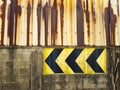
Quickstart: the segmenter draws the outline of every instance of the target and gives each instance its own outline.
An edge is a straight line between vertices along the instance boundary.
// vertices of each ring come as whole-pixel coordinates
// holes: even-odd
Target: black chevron
[[[66,60],[66,62],[75,73],[83,73],[83,72],[76,62],[75,61],[82,51],[82,49],[74,49],[71,54],[70,54]]]
[[[52,52],[45,61],[48,65],[53,71],[55,73],[63,73],[63,72],[60,68],[55,61],[56,59],[62,51],[64,49],[54,49]]]
[[[87,60],[87,62],[96,73],[99,72],[99,73],[103,73],[104,72],[97,62],[97,58],[100,56],[104,49],[95,49],[92,54],[91,54]]]

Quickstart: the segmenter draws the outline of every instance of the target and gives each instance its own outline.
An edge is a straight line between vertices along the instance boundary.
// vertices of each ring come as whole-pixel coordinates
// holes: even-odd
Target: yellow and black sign
[[[80,73],[89,74],[102,73],[106,73],[106,48],[99,49],[95,48],[82,48],[84,49],[76,48],[44,48],[44,74],[48,74],[61,73],[69,74]]]

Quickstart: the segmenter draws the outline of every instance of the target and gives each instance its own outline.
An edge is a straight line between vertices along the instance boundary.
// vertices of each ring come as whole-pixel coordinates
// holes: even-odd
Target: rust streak
[[[48,14],[49,6],[47,1],[46,3],[43,10],[43,15],[45,22],[45,45],[48,45]]]
[[[109,26],[110,20],[110,2],[109,0],[109,4],[107,8],[106,7],[104,11],[104,15],[105,27],[106,37],[106,41],[107,45],[110,45],[110,24]]]
[[[119,17],[119,0],[117,0],[117,11]]]
[[[111,32],[110,36],[111,34],[111,44],[114,45],[115,45],[115,30],[117,19],[116,15],[113,13],[113,10],[110,6],[110,25],[111,29],[110,34]]]
[[[14,30],[13,32],[14,26],[13,28],[14,22],[14,11],[15,13],[14,6],[14,2],[15,1],[11,0],[11,5],[10,3],[9,7],[8,16],[9,14],[8,21],[8,37],[10,38],[9,45],[13,45],[13,34]]]
[[[105,27],[106,33],[107,45],[115,45],[115,24],[117,20],[116,21],[117,18],[115,14],[114,16],[113,9],[112,10],[110,2],[109,0],[109,4],[107,8],[105,8],[104,12],[105,16],[104,14]]]
[[[55,45],[55,41],[57,37],[57,15],[58,13],[57,8],[57,4],[56,0],[54,0],[54,3],[51,9],[51,39],[52,43],[50,44]]]
[[[2,18],[2,26],[1,30],[2,28],[1,33],[1,45],[4,45],[4,29],[5,17],[5,13],[6,7],[5,9],[6,5],[5,7],[6,3],[6,0],[2,0],[3,4],[1,8],[2,10],[2,15],[1,13],[0,18]]]
[[[29,34],[30,30],[30,22],[31,12],[31,8],[30,3],[28,3],[27,10],[27,45],[30,45],[30,36]]]
[[[21,10],[21,6],[18,5],[18,1],[16,1],[16,5],[15,8],[16,6],[15,11],[15,44],[16,46],[16,42],[17,38],[16,40],[17,36],[17,28],[18,18],[17,20],[18,16],[21,16],[22,11]]]
[[[19,13],[19,15],[21,15],[20,6],[17,5],[17,0],[11,0],[11,4],[9,5],[9,11],[8,11],[8,38],[10,38],[9,45],[15,45],[16,44],[16,34],[17,34],[16,29],[17,29],[17,24],[16,24],[17,23],[17,20],[16,19],[17,19],[16,13]],[[15,10],[17,9],[18,11]],[[14,17],[15,14],[15,17]],[[19,10],[18,9],[19,8]],[[19,11],[20,11],[20,12]]]
[[[88,8],[88,0],[86,0],[86,10],[85,11],[86,15],[86,19],[88,31],[87,30],[88,34],[88,44],[90,44],[90,14]]]
[[[64,3],[63,5],[64,0],[61,0],[60,13],[61,26],[61,41],[62,43],[61,44],[63,45],[63,31],[64,19],[63,21],[64,15]]]
[[[78,45],[84,45],[84,18],[83,11],[82,4],[81,0],[77,0],[76,5],[77,5],[76,10],[77,8],[76,12],[77,10],[77,39]]]
[[[41,3],[39,5],[38,3],[37,12],[38,26],[38,45],[40,45],[40,41],[41,33],[40,35],[41,29],[41,11],[42,7]]]
[[[94,23],[95,25],[96,23],[95,11],[93,4],[92,2],[92,20]]]

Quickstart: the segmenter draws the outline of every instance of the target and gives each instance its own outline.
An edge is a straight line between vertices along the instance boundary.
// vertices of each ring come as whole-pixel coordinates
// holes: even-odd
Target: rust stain
[[[119,0],[117,0],[117,11],[119,17]]]
[[[10,39],[9,44],[10,45],[16,45],[16,41],[17,27],[17,15],[19,15],[20,17],[21,13],[21,8],[18,4],[17,6],[18,3],[17,0],[11,0],[11,4],[9,5],[8,16],[8,38]]]
[[[69,1],[70,5],[70,13],[72,16],[72,0]]]
[[[107,8],[106,7],[104,11],[105,15],[104,14],[105,27],[106,33],[107,45],[115,45],[115,28],[116,24],[115,26],[117,19],[117,18],[115,14],[113,13],[113,9],[112,9],[110,1],[109,0],[109,4]]]
[[[86,0],[86,11],[85,9],[86,19],[87,24],[88,32],[87,30],[88,36],[88,44],[90,44],[90,13],[88,9],[88,0]]]
[[[115,30],[117,19],[116,15],[113,13],[113,10],[110,6],[110,22],[111,32],[110,36],[111,34],[111,44],[114,45],[115,45]]]
[[[105,27],[106,37],[106,41],[107,45],[110,45],[110,24],[109,26],[110,18],[110,11],[108,6],[106,9],[105,7],[104,14]]]
[[[92,22],[93,20],[94,24],[96,24],[96,20],[94,7],[93,6],[94,6],[92,2]]]
[[[22,10],[21,11],[21,6],[19,5],[17,5],[16,9],[16,13],[20,16],[21,16]]]
[[[11,0],[11,5],[10,3],[9,7],[8,16],[9,14],[8,21],[8,37],[10,38],[9,45],[13,45],[13,34],[14,30],[13,32],[14,26],[14,16],[15,10],[14,5],[15,5],[13,0]]]
[[[77,5],[76,10],[77,8],[76,12],[77,10],[77,39],[78,45],[84,45],[84,18],[83,11],[82,4],[81,0],[77,0],[76,5]]]
[[[38,3],[37,12],[38,26],[38,45],[40,45],[40,41],[41,33],[40,35],[41,29],[41,11],[42,7],[41,3],[39,5]]]
[[[47,1],[46,3],[43,10],[43,15],[45,22],[45,45],[48,45],[48,14],[49,6]]]
[[[64,3],[63,5],[64,0],[61,0],[60,13],[61,26],[61,45],[63,45],[63,31],[64,19]]]
[[[28,3],[27,10],[27,45],[30,45],[30,41],[29,43],[30,39],[30,34],[29,36],[30,28],[30,23],[31,11],[31,7],[30,3]]]
[[[3,4],[1,7],[2,11],[2,15],[1,13],[0,18],[2,18],[2,24],[1,37],[1,45],[4,45],[4,29],[5,17],[5,13],[6,7],[5,9],[6,1],[7,0],[2,0]]]
[[[53,7],[52,5],[51,12],[51,41],[52,41],[51,45],[55,45],[55,41],[57,37],[57,13],[58,15],[57,6],[57,2],[58,1],[54,0]]]
[[[18,16],[21,16],[22,10],[21,12],[21,7],[22,6],[18,5],[18,1],[16,1],[15,8],[15,13],[14,11],[15,15],[15,25],[14,23],[15,27],[15,40],[14,44],[16,45],[17,33],[17,28]]]

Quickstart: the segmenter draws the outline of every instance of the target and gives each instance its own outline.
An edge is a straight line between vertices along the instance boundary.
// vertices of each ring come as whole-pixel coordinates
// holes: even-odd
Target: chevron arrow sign
[[[84,49],[78,48],[44,48],[44,71],[43,69],[44,74],[52,74],[57,73],[72,74],[76,73],[91,74],[102,73],[106,73],[106,48],[100,48],[102,49],[94,48],[82,48]]]

